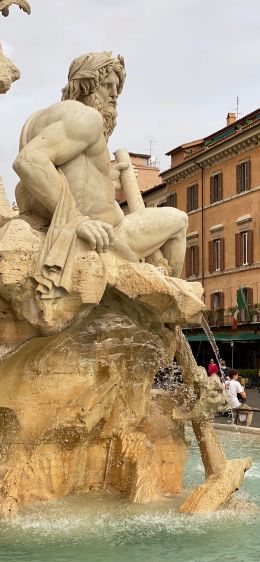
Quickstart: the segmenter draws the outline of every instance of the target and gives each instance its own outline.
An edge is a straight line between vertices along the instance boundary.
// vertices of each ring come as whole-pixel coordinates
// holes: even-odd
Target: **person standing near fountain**
[[[208,375],[209,376],[213,376],[218,374],[218,370],[219,370],[217,365],[214,360],[215,359],[210,359],[210,361],[207,369]]]
[[[221,359],[220,363],[220,367],[222,372],[224,375],[225,379],[229,377],[230,368],[228,366],[227,368],[226,361],[223,359]]]
[[[234,423],[236,424],[240,421],[246,421],[246,426],[250,426],[252,422],[253,416],[253,412],[249,410],[251,410],[250,406],[244,403],[241,404],[238,399],[238,394],[243,398],[241,399],[246,399],[246,393],[243,387],[238,380],[239,375],[238,371],[234,369],[230,369],[229,376],[230,379],[229,384],[227,391],[229,395],[230,408],[231,408],[234,414]],[[243,414],[246,418],[246,420],[242,420],[240,419]]]

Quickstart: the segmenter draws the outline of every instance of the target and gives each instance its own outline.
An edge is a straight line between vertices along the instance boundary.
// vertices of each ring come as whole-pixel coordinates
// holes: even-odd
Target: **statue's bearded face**
[[[87,96],[82,100],[85,104],[94,108],[98,110],[102,114],[104,121],[104,133],[107,139],[115,128],[116,122],[117,113],[116,109],[118,93],[119,79],[117,75],[113,70],[108,75],[104,80],[93,93]]]

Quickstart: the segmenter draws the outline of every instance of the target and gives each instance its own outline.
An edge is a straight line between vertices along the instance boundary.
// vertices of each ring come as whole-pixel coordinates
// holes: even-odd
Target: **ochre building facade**
[[[240,328],[258,334],[260,315],[260,108],[237,121],[235,114],[228,113],[226,127],[204,138],[178,146],[167,153],[171,159],[170,168],[161,173],[162,184],[151,188],[143,196],[147,206],[171,205],[189,213],[189,227],[187,235],[187,255],[182,277],[192,281],[197,280],[203,284],[205,292],[205,302],[209,309],[209,321],[216,331],[229,331],[232,337],[231,324],[237,300],[237,290],[242,287],[248,309],[239,313],[238,322]],[[254,363],[260,366],[260,356]]]

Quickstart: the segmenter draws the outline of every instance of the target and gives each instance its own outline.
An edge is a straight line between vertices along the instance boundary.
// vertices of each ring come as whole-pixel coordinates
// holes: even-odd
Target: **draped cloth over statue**
[[[38,259],[33,277],[37,282],[37,291],[43,299],[50,299],[63,297],[65,293],[73,292],[73,274],[79,243],[77,231],[78,226],[90,217],[83,216],[77,208],[64,173],[58,168],[60,179],[60,195],[42,248]],[[179,279],[161,276],[158,270],[148,264],[141,264],[134,260],[130,249],[116,237],[111,250],[116,253],[118,259],[123,258],[124,263],[132,264],[132,276],[135,269],[138,278],[142,278],[142,284],[154,284],[154,277],[160,285],[162,290],[171,293],[179,310],[183,310],[187,308],[184,304],[183,299],[189,303],[189,314],[196,314],[202,309],[201,294],[196,294],[195,283],[191,284]],[[86,288],[90,281],[90,275],[82,270],[83,284]],[[83,242],[85,247],[84,252],[88,253],[90,249],[87,242]],[[84,288],[81,292],[84,302],[89,302],[84,296]],[[126,274],[126,280],[129,291],[129,281],[128,274]],[[105,275],[104,286],[105,290],[107,275]],[[100,299],[104,291],[101,289]],[[128,292],[125,287],[123,291]]]
[[[53,298],[62,297],[65,291],[70,292],[72,283],[72,279],[73,263],[76,255],[77,239],[77,229],[80,223],[86,220],[87,217],[82,215],[78,210],[74,199],[72,195],[66,177],[59,168],[59,172],[61,183],[60,196],[39,257],[34,274],[34,279],[38,282],[37,290],[40,294],[42,298]]]

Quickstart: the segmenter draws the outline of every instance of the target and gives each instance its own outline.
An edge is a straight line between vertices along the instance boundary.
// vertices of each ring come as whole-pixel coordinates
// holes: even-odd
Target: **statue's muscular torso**
[[[35,137],[40,137],[49,126],[59,122],[66,122],[70,119],[70,127],[75,120],[75,126],[70,139],[72,151],[77,135],[77,125],[80,111],[82,114],[86,137],[86,148],[79,153],[74,154],[72,158],[63,161],[59,166],[65,175],[78,208],[83,215],[88,216],[92,219],[97,219],[115,226],[120,223],[124,215],[115,199],[115,190],[110,175],[111,166],[106,141],[100,123],[100,114],[94,109],[85,106],[79,102],[67,101],[55,104],[32,115],[25,125],[21,137],[21,149]],[[32,195],[28,195],[28,189],[26,198],[32,209],[38,213],[42,207]],[[90,127],[94,128],[96,123],[97,134],[88,141]],[[47,209],[47,213],[41,212],[51,218],[51,213]],[[20,190],[26,190],[26,186],[22,186]],[[95,116],[97,121],[95,124]]]

